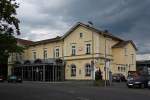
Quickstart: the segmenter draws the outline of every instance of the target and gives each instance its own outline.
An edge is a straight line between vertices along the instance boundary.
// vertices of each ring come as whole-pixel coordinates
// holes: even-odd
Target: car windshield
[[[16,79],[16,76],[10,76],[10,79]]]

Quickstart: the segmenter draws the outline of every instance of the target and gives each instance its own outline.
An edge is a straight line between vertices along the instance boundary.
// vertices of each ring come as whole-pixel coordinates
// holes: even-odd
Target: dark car
[[[132,78],[127,80],[127,86],[130,88],[138,87],[141,88],[146,88],[148,85],[148,78],[145,76],[137,76]]]
[[[19,76],[12,75],[8,77],[8,82],[11,83],[22,83],[22,78]]]
[[[148,77],[148,85],[147,83],[149,90],[150,88],[150,77]]]
[[[2,76],[0,76],[0,82],[4,82],[4,77]]]
[[[125,76],[123,74],[119,73],[116,73],[112,75],[112,80],[116,82],[125,82],[126,80]]]

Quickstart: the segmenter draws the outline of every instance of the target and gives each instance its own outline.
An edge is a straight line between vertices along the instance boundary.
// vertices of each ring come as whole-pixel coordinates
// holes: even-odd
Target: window
[[[18,61],[22,60],[22,54],[16,53],[15,57],[16,55],[16,61]]]
[[[134,54],[131,54],[132,60],[132,66],[134,63]]]
[[[33,54],[33,58],[35,61],[36,57],[36,52],[34,50]]]
[[[76,47],[74,46],[72,46],[72,54],[73,56],[76,55]]]
[[[43,54],[44,59],[47,59],[47,50],[45,48]]]
[[[76,65],[72,64],[71,67],[71,76],[76,76]]]
[[[121,72],[124,72],[124,68],[122,66],[121,68]]]
[[[118,67],[118,71],[120,71],[120,67]]]
[[[91,76],[91,65],[90,64],[86,64],[85,69],[85,76]]]
[[[124,49],[125,56],[127,56],[127,48]]]
[[[55,57],[59,57],[59,48],[56,48],[55,51]]]
[[[86,54],[90,54],[91,52],[91,44],[86,44]]]
[[[126,68],[124,67],[123,69],[125,73],[126,69]]]
[[[80,38],[84,37],[83,36],[83,33],[80,33]]]

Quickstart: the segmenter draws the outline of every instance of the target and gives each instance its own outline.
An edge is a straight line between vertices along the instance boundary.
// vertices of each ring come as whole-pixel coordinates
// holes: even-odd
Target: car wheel
[[[128,88],[132,88],[132,86],[127,85]]]
[[[145,84],[141,84],[140,88],[141,86],[141,88],[145,88]]]

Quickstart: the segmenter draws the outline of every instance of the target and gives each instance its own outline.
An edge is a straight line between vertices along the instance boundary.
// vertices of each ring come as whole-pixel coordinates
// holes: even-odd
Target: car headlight
[[[135,84],[138,84],[142,82],[140,82],[135,82]]]
[[[150,81],[148,81],[149,86],[150,85]]]

